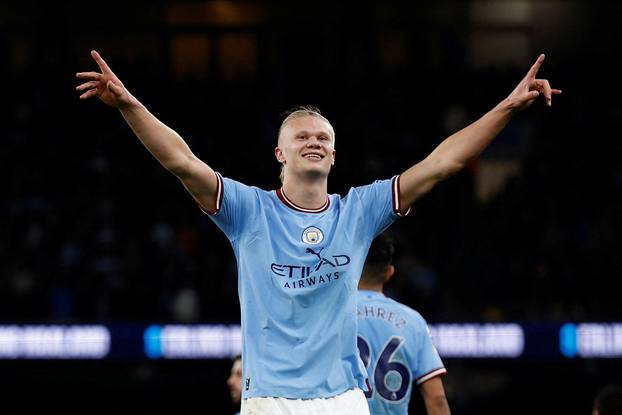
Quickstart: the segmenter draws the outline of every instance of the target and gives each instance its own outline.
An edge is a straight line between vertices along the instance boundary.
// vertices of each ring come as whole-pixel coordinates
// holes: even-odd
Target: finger
[[[532,91],[529,91],[526,95],[525,99],[524,100],[524,104],[523,104],[525,108],[531,106],[536,99],[540,96],[540,92],[536,90]]]
[[[562,93],[562,91],[558,89],[551,89],[551,94],[554,95],[558,95]],[[552,103],[549,103],[549,107],[551,104]]]
[[[91,55],[98,65],[104,74],[105,73],[112,73],[111,69],[108,66],[101,56],[100,56],[98,52],[92,49],[91,54]]]
[[[82,79],[88,79],[99,80],[102,76],[102,74],[95,72],[78,72],[77,74],[76,72],[76,77]]]
[[[535,78],[536,75],[545,58],[545,54],[540,54],[540,55],[528,72],[527,77],[531,78]]]
[[[107,84],[107,88],[112,92],[118,97],[122,95],[123,91],[123,89],[115,84],[111,81],[110,80]]]
[[[537,80],[537,81],[539,85],[539,89],[544,95],[545,101],[547,106],[551,106],[552,96],[552,91],[549,83],[548,80]]]
[[[79,98],[82,100],[87,99],[97,94],[97,89],[90,89],[90,90],[82,94]]]
[[[90,81],[77,86],[76,89],[77,91],[81,91],[88,88],[88,89],[97,87],[98,83],[97,81]]]

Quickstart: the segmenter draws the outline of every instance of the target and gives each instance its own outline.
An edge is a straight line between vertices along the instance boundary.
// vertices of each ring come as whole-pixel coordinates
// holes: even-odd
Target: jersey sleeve
[[[415,333],[417,348],[416,357],[417,361],[415,373],[413,373],[416,385],[419,385],[435,377],[445,375],[447,372],[435,347],[432,342],[431,336],[427,324],[423,318],[417,314],[418,323],[416,325]]]
[[[363,206],[364,213],[373,239],[383,231],[393,222],[399,217],[407,216],[410,212],[410,208],[404,210],[400,204],[399,195],[399,182],[400,176],[396,176],[387,180],[380,180],[368,185],[354,188]]]
[[[202,209],[226,235],[232,242],[239,238],[240,234],[245,228],[249,219],[253,217],[252,213],[258,201],[257,195],[254,188],[245,185],[229,178],[224,178],[216,172],[218,184],[215,207],[214,211],[208,212]]]

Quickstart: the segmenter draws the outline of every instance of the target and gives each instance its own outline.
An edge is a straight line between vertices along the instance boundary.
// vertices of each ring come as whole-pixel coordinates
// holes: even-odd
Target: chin
[[[313,167],[306,169],[304,173],[306,175],[309,177],[321,178],[322,177],[327,177],[330,171],[330,167],[320,166],[313,166]]]

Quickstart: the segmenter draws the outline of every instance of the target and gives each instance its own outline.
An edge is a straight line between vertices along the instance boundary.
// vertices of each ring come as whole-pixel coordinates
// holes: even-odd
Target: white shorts
[[[353,415],[369,415],[369,411],[367,401],[362,390],[354,388],[336,396],[328,398],[302,399],[293,399],[269,397],[260,397],[243,399],[241,405],[241,415]]]

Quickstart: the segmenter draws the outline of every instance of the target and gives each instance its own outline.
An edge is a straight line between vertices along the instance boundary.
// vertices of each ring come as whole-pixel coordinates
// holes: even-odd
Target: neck
[[[373,283],[365,281],[361,279],[359,283],[358,289],[361,290],[375,291],[376,292],[383,293],[384,284],[380,283]]]
[[[307,179],[285,175],[283,182],[283,191],[289,200],[298,206],[309,209],[315,209],[320,208],[326,203],[327,193],[327,177]]]

